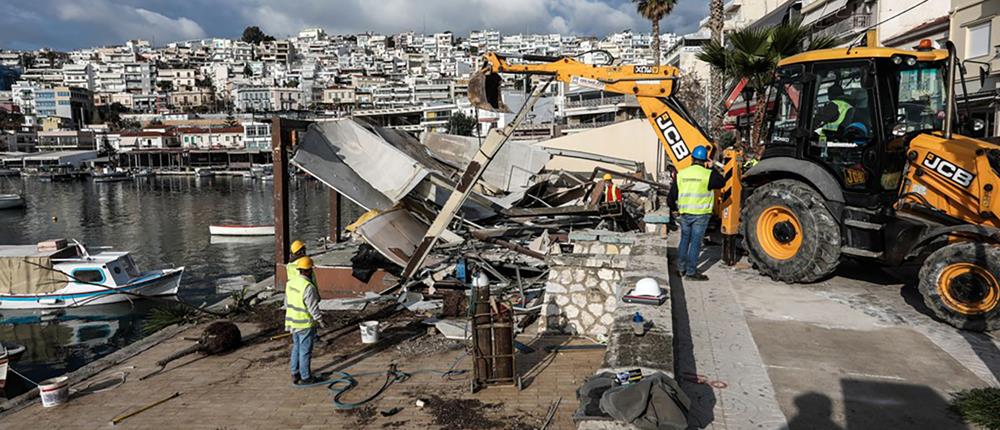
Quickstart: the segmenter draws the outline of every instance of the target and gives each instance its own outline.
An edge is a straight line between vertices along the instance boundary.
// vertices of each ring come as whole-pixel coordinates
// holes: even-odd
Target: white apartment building
[[[156,82],[159,84],[161,82],[169,82],[174,90],[183,90],[193,88],[196,82],[197,74],[195,69],[186,68],[184,69],[160,69],[157,74]]]
[[[233,127],[217,127],[213,128],[193,127],[182,127],[174,130],[177,135],[182,148],[191,149],[244,149],[244,130],[242,126],[237,126]]]
[[[64,64],[62,68],[63,81],[62,85],[67,86],[84,88],[91,91],[95,91],[95,72],[93,67],[88,63],[82,64]]]
[[[271,124],[268,122],[246,121],[241,123],[244,131],[242,140],[246,150],[251,151],[270,151],[272,145],[271,138]]]
[[[269,87],[240,87],[235,90],[235,107],[238,111],[245,112],[264,112],[298,110],[304,108],[303,101],[303,92],[297,88]]]

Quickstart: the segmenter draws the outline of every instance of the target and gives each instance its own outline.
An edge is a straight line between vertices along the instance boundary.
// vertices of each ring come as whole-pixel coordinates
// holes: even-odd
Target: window
[[[86,283],[102,283],[105,279],[104,275],[102,270],[96,269],[77,269],[72,272],[72,276],[77,282]]]
[[[989,47],[991,36],[991,22],[987,22],[973,26],[967,27],[966,54],[966,58],[974,58],[984,56],[989,54]]]
[[[838,173],[846,188],[853,189],[864,189],[868,183],[868,172],[863,164],[862,156],[866,147],[873,141],[873,130],[872,112],[869,97],[869,89],[865,88],[863,82],[870,79],[869,68],[861,65],[844,65],[818,66],[814,69],[817,79],[810,131],[812,130],[808,152],[810,156],[820,159]]]

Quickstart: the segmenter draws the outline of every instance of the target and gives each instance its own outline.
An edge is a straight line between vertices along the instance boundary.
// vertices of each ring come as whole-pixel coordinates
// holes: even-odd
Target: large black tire
[[[771,182],[757,188],[747,200],[741,215],[744,244],[751,262],[759,271],[775,280],[790,283],[813,282],[830,275],[839,265],[841,254],[841,244],[840,227],[826,206],[822,197],[812,188],[797,180],[784,179]]]
[[[1000,328],[1000,260],[1000,248],[995,244],[971,242],[960,242],[943,247],[931,254],[925,261],[920,271],[918,288],[926,304],[938,318],[957,328],[977,331],[994,330]]]

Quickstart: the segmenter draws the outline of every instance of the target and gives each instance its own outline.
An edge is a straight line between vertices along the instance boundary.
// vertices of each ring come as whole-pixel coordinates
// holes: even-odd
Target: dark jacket
[[[668,193],[667,200],[668,207],[672,213],[678,211],[677,202],[678,197],[677,184],[677,175],[675,175],[674,180]],[[714,190],[721,189],[725,184],[725,179],[717,170],[713,168],[710,175],[708,190]]]

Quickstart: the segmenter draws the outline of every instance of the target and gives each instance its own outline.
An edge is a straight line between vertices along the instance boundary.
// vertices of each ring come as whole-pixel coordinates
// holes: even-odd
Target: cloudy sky
[[[619,30],[649,31],[650,24],[637,15],[630,0],[4,0],[0,17],[0,49],[34,49],[42,47],[65,50],[120,43],[128,39],[140,38],[152,40],[157,46],[171,41],[208,37],[237,38],[247,25],[259,25],[266,33],[279,37],[292,36],[305,27],[321,27],[332,33],[355,33],[367,31],[390,33],[411,30],[432,32],[450,30],[463,37],[471,30],[489,28],[510,32],[556,33],[599,36]],[[661,30],[684,34],[697,30],[698,21],[707,14],[707,0],[679,0],[674,12],[661,23]]]

